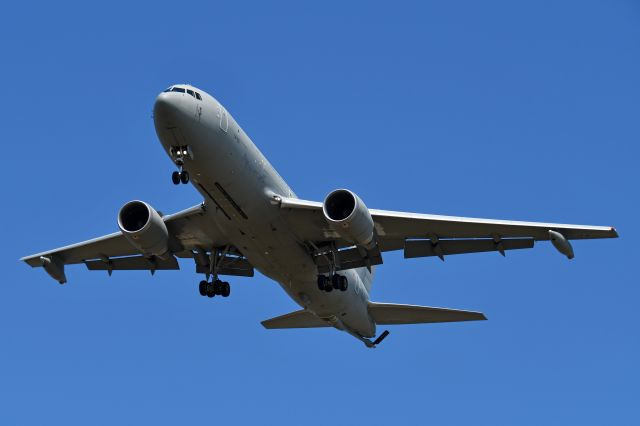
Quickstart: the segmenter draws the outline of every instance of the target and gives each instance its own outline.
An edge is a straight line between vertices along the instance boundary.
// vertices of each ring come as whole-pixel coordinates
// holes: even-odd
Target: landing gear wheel
[[[215,295],[222,295],[222,292],[223,282],[219,280],[215,280],[213,283],[213,286]]]
[[[333,287],[331,282],[332,281],[327,279],[324,290],[326,292],[331,292],[333,289]]]
[[[206,296],[207,292],[206,291],[208,282],[206,281],[202,280],[204,281],[200,281],[198,289],[201,296]]]
[[[331,284],[333,288],[337,290],[341,288],[340,287],[341,275],[337,274],[336,274],[332,276],[331,280]]]
[[[180,181],[182,184],[187,184],[189,181],[189,173],[185,170],[179,173]]]
[[[340,276],[339,283],[339,289],[344,292],[345,291],[347,290],[348,286],[348,281],[346,276]]]
[[[318,275],[317,279],[317,283],[319,290],[324,291],[325,291],[325,289],[327,281],[328,281],[326,276],[322,275]]]
[[[206,286],[206,293],[207,297],[211,298],[215,296],[214,285],[213,283],[207,283]]]
[[[223,282],[221,285],[221,293],[222,297],[226,297],[225,298],[229,296],[231,291],[230,288],[230,284],[227,282]]]
[[[179,184],[181,180],[181,176],[179,172],[178,171],[174,171],[172,174],[172,181],[174,185],[178,185]]]

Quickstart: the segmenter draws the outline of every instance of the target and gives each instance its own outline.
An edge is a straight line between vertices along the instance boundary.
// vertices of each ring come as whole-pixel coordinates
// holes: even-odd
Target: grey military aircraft
[[[151,271],[179,269],[177,258],[193,260],[196,272],[206,277],[198,284],[199,295],[228,297],[232,288],[220,276],[254,276],[254,268],[277,282],[302,309],[261,322],[266,329],[332,327],[347,332],[369,347],[375,347],[389,334],[386,330],[376,338],[376,325],[452,322],[486,319],[483,313],[443,308],[371,302],[369,297],[375,266],[383,263],[383,253],[403,249],[405,259],[436,256],[443,260],[447,255],[494,251],[504,255],[507,250],[532,248],[535,242],[549,240],[560,253],[571,259],[574,252],[569,240],[618,237],[614,227],[588,226],[469,218],[368,209],[360,197],[348,189],[333,190],[320,202],[299,199],[220,102],[203,91],[190,85],[176,84],[160,93],[155,102],[153,116],[156,133],[166,153],[178,169],[172,173],[173,184],[192,184],[204,199],[202,203],[174,214],[164,216],[147,203],[136,200],[126,203],[117,214],[118,232],[75,244],[21,258],[32,267],[41,267],[60,284],[67,282],[64,265],[84,263],[89,270],[143,270]]]

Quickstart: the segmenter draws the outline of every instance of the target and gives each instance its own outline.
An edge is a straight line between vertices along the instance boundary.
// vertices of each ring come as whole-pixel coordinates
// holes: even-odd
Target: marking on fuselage
[[[234,208],[244,219],[248,219],[247,215],[244,212],[231,196],[230,196],[218,182],[213,183],[216,187],[222,194],[230,203]]]

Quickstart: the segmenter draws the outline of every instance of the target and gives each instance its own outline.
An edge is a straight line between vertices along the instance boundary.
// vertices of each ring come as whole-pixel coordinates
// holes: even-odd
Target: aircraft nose
[[[158,95],[155,102],[153,112],[154,110],[154,121],[168,125],[177,125],[177,122],[182,114],[182,96],[168,92],[163,92]]]

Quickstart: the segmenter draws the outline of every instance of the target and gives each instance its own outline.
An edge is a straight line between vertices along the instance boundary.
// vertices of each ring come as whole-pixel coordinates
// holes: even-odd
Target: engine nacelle
[[[374,223],[371,215],[365,204],[357,195],[350,191],[345,189],[337,189],[328,194],[323,203],[323,213],[331,228],[339,234],[343,238],[357,245],[370,249],[376,246],[374,234]]]
[[[158,212],[148,204],[141,201],[134,200],[125,204],[120,210],[118,214],[118,225],[125,238],[138,250],[146,256],[164,256],[168,251],[169,235],[167,227]]]

